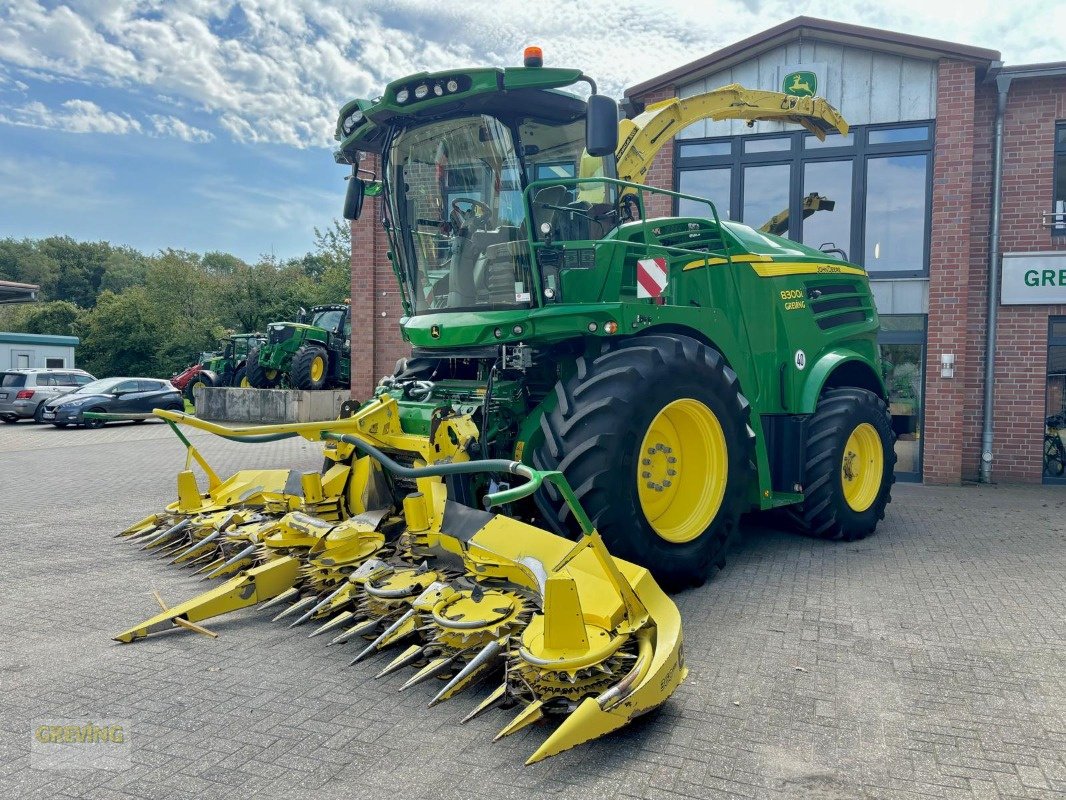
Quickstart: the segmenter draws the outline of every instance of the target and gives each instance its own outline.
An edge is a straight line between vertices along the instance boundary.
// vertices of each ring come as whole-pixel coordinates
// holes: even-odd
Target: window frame
[[[729,207],[739,217],[743,211],[743,167],[757,165],[787,164],[791,166],[789,193],[790,223],[787,237],[793,241],[802,242],[802,210],[804,165],[809,162],[852,160],[850,243],[846,249],[850,262],[865,266],[866,198],[868,163],[871,158],[901,155],[926,155],[928,159],[925,190],[926,194],[922,269],[916,270],[874,270],[869,272],[870,279],[926,278],[929,274],[931,239],[933,179],[935,168],[936,120],[929,119],[855,126],[850,129],[851,143],[838,146],[804,147],[805,138],[812,135],[807,130],[781,131],[740,136],[723,136],[677,139],[673,152],[673,184],[676,190],[682,172],[719,167],[731,167]],[[927,139],[872,145],[868,142],[871,131],[924,128],[928,131]],[[790,137],[790,149],[755,153],[745,153],[746,141]],[[683,156],[685,145],[717,144],[730,143],[728,155],[708,156]],[[679,214],[678,201],[674,198],[673,215]]]
[[[916,314],[879,315],[880,320],[889,317],[913,317],[921,321],[920,329],[915,328],[899,330],[879,330],[877,337],[880,357],[880,345],[919,345],[921,372],[920,400],[918,418],[919,431],[923,434],[918,438],[917,471],[895,471],[897,482],[922,482],[924,474],[925,413],[926,409],[928,373],[928,313]]]
[[[1061,178],[1066,184],[1066,174],[1060,174],[1060,169],[1066,173],[1066,120],[1056,120],[1055,125],[1052,146],[1052,174],[1051,201],[1050,234],[1057,244],[1061,244],[1061,239],[1066,236],[1066,217],[1059,222],[1056,218],[1056,202],[1061,201],[1066,203],[1066,196],[1060,198],[1056,196],[1056,188]]]

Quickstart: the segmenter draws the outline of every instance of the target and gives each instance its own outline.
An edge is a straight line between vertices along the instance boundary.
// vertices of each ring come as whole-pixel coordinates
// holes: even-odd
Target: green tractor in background
[[[171,382],[181,391],[190,403],[194,402],[194,392],[197,387],[250,387],[247,377],[247,360],[250,351],[266,341],[266,336],[261,333],[232,334],[221,341],[221,350],[202,353],[197,363],[172,378]]]
[[[346,304],[314,306],[309,315],[301,309],[300,322],[274,322],[269,325],[266,341],[250,352],[248,357],[247,378],[251,386],[258,388],[275,388],[283,384],[295,389],[312,390],[350,386],[351,308]]]

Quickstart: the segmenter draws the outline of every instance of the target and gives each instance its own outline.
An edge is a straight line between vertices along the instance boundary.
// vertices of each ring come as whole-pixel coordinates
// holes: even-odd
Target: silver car
[[[31,418],[41,424],[46,402],[75,390],[95,380],[94,376],[82,370],[70,368],[11,369],[0,373],[0,418],[6,423],[14,423],[21,419]]]

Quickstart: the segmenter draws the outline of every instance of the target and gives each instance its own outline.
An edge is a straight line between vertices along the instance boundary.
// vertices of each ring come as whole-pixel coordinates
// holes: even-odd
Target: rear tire
[[[67,427],[68,423],[64,422],[54,422],[53,425],[58,428],[63,428]]]
[[[304,390],[318,390],[324,388],[328,380],[329,355],[324,348],[315,345],[305,344],[297,352],[292,360],[290,368],[290,382],[293,388]]]
[[[251,384],[247,377],[247,369],[245,365],[243,365],[235,372],[233,380],[233,386],[237,388],[250,388]]]
[[[540,420],[545,441],[532,456],[536,469],[561,469],[613,555],[647,566],[664,588],[674,590],[704,583],[714,567],[721,567],[737,530],[753,471],[752,459],[754,436],[748,424],[751,408],[740,392],[737,377],[718,352],[687,336],[648,335],[607,346],[596,358],[579,357],[575,375],[556,385],[557,406]],[[553,486],[538,495],[538,505],[555,529],[572,535],[578,533],[574,519]]]
[[[19,421],[17,417],[4,417],[2,421],[6,424],[14,424]]]
[[[196,387],[202,387],[206,388],[218,386],[219,380],[216,374],[210,371],[205,370],[196,374],[189,382],[186,386],[183,394],[189,402],[195,405],[195,395],[194,391]]]
[[[248,380],[252,387],[259,388],[273,388],[277,386],[281,379],[280,371],[263,367],[259,362],[259,348],[254,348],[249,352],[245,367]]]
[[[884,401],[869,390],[850,388],[827,390],[820,398],[815,412],[809,420],[807,434],[805,500],[790,513],[802,532],[823,539],[849,541],[861,539],[873,533],[890,500],[896,459],[890,412]]]

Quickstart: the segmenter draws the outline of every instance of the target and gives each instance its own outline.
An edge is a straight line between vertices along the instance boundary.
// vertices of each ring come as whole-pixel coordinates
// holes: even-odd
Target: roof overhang
[[[779,46],[801,40],[816,40],[822,42],[833,42],[853,47],[896,54],[911,58],[930,60],[951,59],[976,63],[979,77],[989,66],[1000,59],[1000,53],[994,50],[804,16],[800,16],[716,51],[708,55],[625,90],[625,97],[638,96],[655,90],[693,82],[711,74],[756,57]]]
[[[40,290],[39,285],[0,280],[0,304],[6,304],[30,302],[36,301]]]

